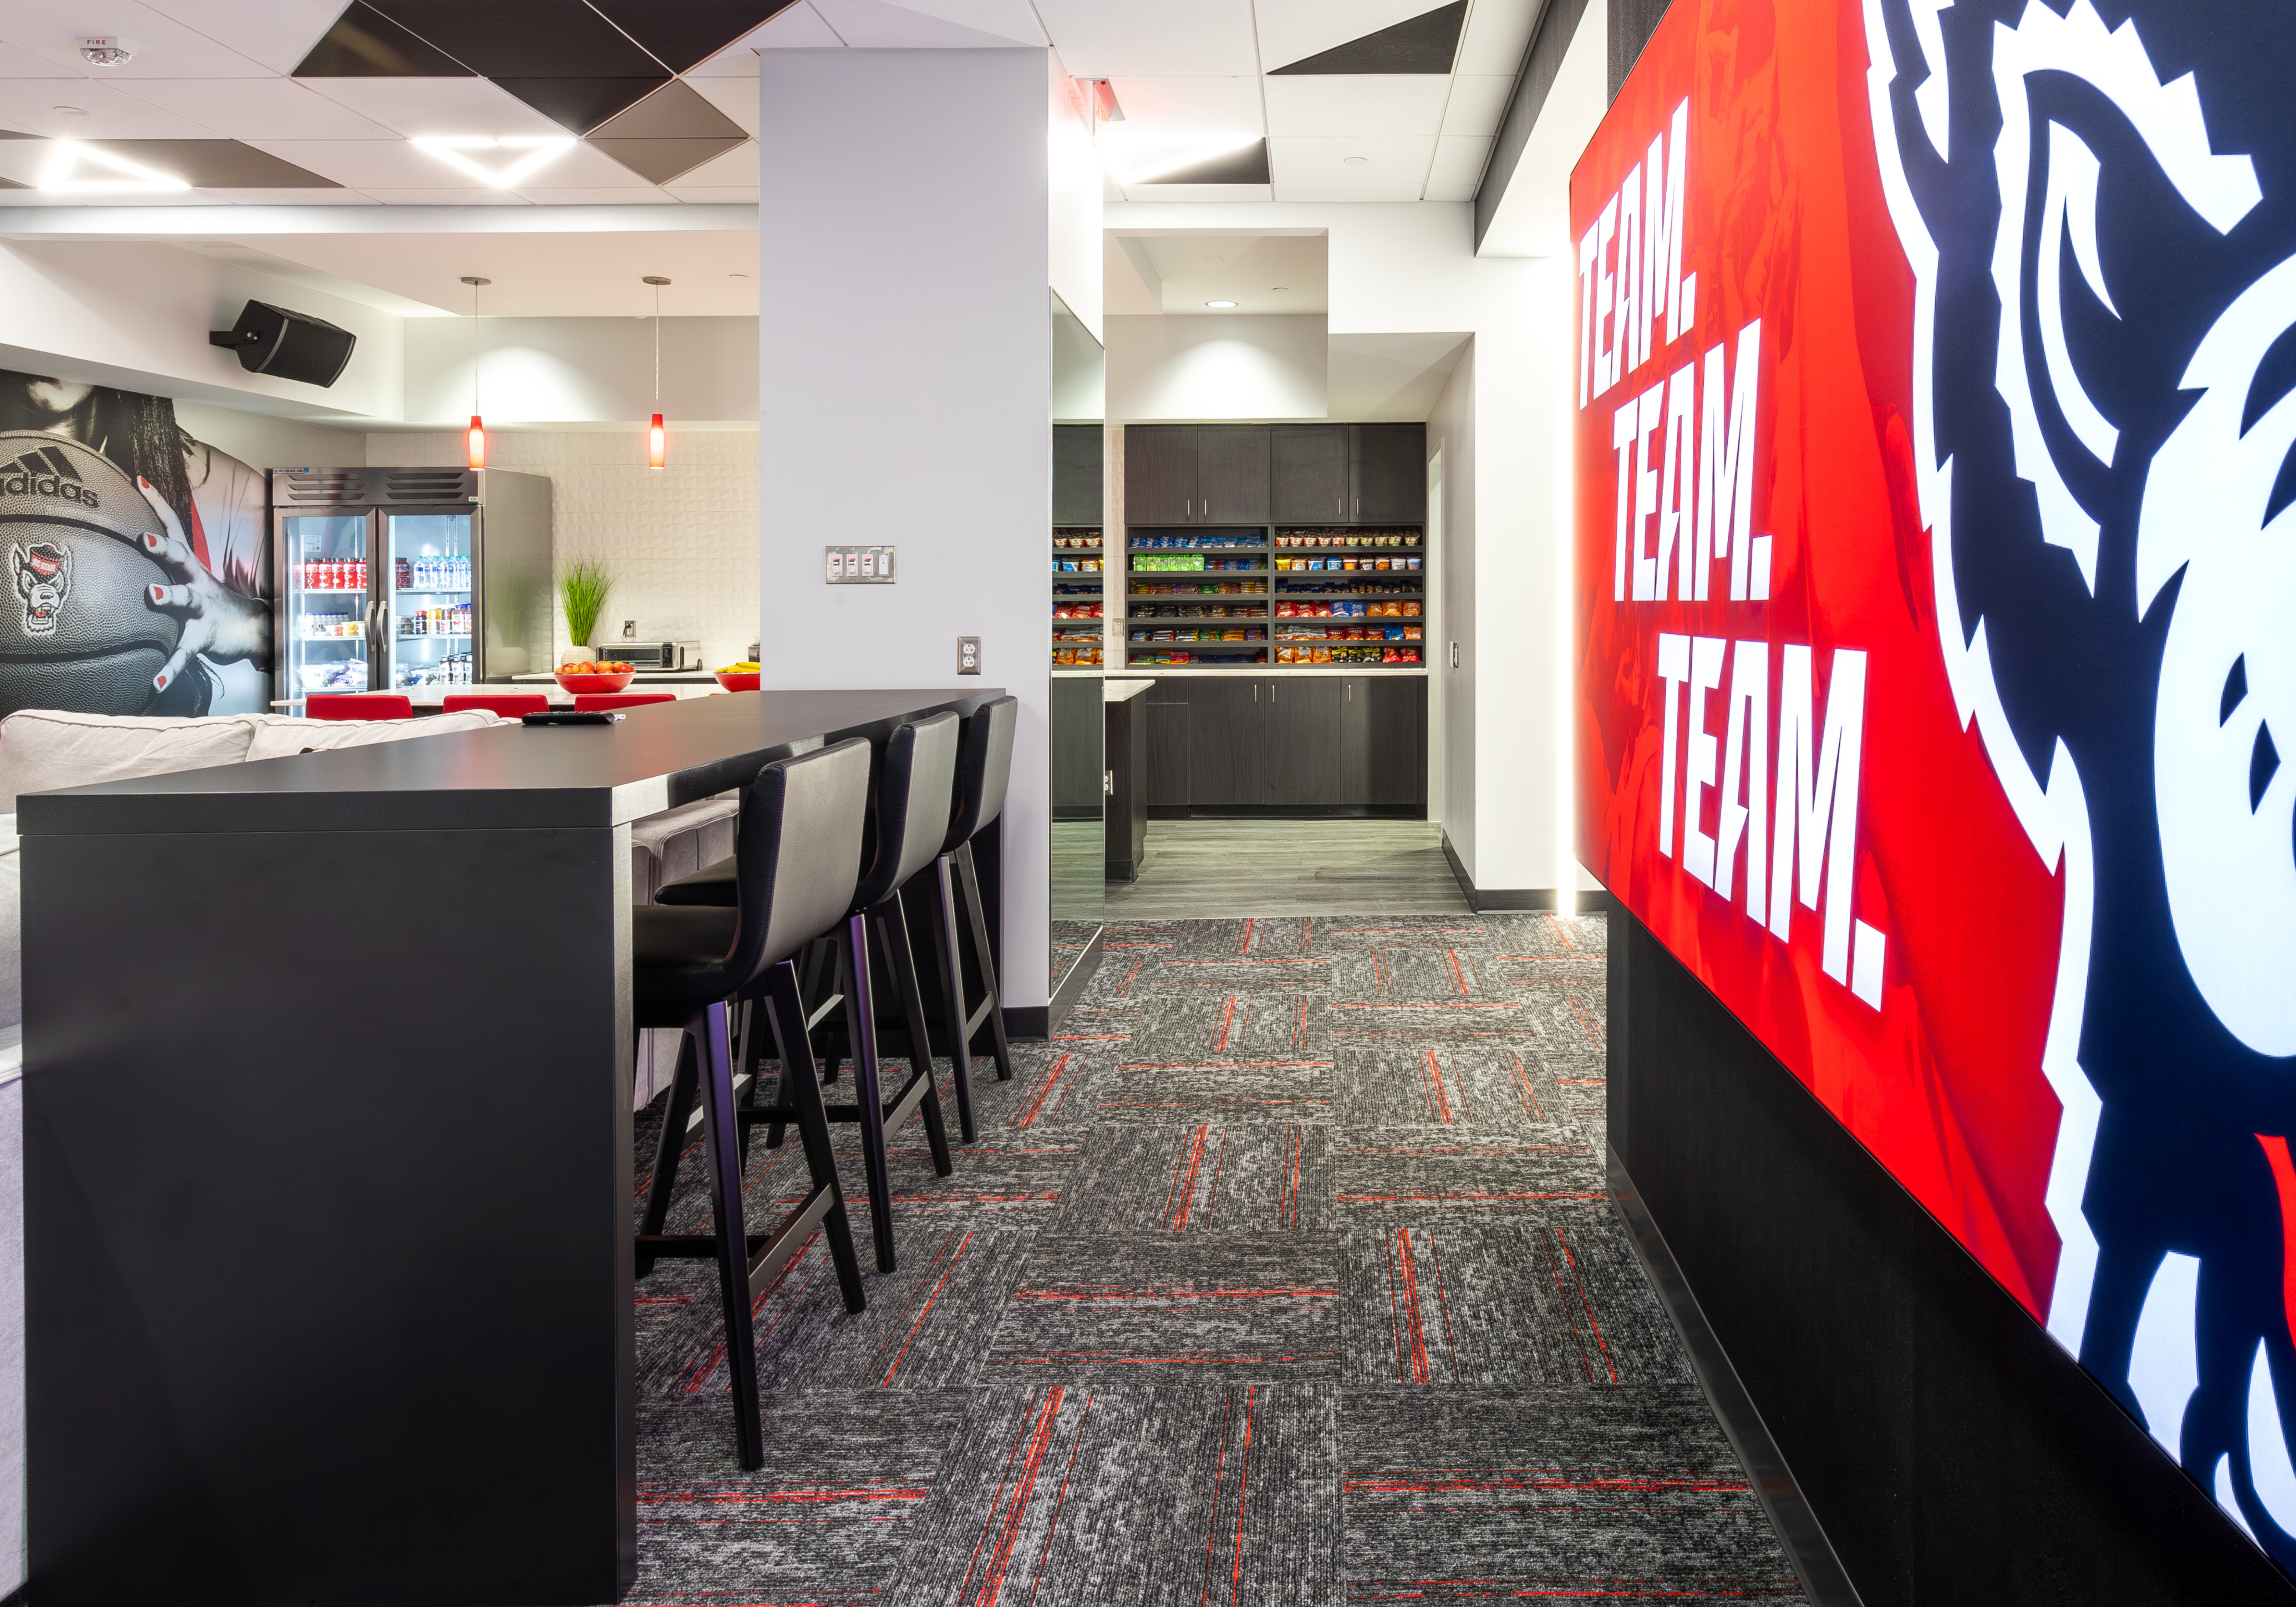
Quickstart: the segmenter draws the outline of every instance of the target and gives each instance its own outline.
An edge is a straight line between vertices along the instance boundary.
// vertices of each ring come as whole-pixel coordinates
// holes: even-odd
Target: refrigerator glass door
[[[293,700],[315,693],[362,693],[370,689],[369,654],[365,635],[369,616],[369,515],[361,512],[283,515],[281,524],[286,596],[286,672],[282,695]]]
[[[390,603],[389,688],[395,689],[472,682],[473,544],[473,515],[468,512],[385,514],[384,550]]]

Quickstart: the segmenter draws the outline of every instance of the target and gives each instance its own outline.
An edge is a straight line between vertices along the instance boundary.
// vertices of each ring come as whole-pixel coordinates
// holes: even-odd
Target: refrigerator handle
[[[389,638],[390,606],[381,595],[372,595],[367,611],[365,644],[370,668],[370,690],[388,690],[387,685],[381,678],[389,674]]]

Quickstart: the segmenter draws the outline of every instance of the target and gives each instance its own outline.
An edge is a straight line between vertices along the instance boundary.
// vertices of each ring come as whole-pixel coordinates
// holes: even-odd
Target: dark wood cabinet
[[[1367,675],[1343,678],[1339,723],[1337,801],[1342,805],[1382,806],[1425,805],[1426,794],[1426,681],[1422,679]]]
[[[1098,820],[1103,814],[1103,689],[1101,676],[1056,676],[1051,683],[1051,734],[1053,809],[1055,821]]]
[[[1228,807],[1259,804],[1264,785],[1264,684],[1258,679],[1205,678],[1188,684],[1191,777],[1189,802],[1195,806]]]
[[[1146,729],[1146,767],[1145,803],[1152,809],[1185,809],[1191,801],[1192,783],[1190,709],[1185,685],[1160,678],[1153,689],[1143,695]]]
[[[1349,520],[1367,523],[1423,523],[1426,511],[1425,430],[1421,424],[1357,424],[1348,426],[1350,488]]]
[[[1268,806],[1299,808],[1327,807],[1346,801],[1339,797],[1342,767],[1341,715],[1347,688],[1341,678],[1325,676],[1265,682],[1260,803]]]
[[[1195,523],[1229,526],[1265,524],[1269,517],[1270,436],[1265,426],[1201,426],[1196,430]]]
[[[1054,425],[1053,496],[1053,523],[1058,527],[1100,527],[1103,518],[1103,429],[1100,425]]]
[[[1348,501],[1351,494],[1349,471],[1349,425],[1278,425],[1270,427],[1272,517],[1279,524],[1316,523],[1347,520]]]
[[[1197,475],[1197,431],[1193,426],[1134,425],[1127,428],[1125,438],[1125,519],[1128,525],[1169,525],[1193,522]]]

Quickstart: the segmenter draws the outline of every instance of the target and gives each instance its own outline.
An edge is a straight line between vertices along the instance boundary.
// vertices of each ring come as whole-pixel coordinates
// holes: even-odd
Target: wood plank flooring
[[[1193,919],[1251,915],[1451,914],[1469,912],[1440,848],[1439,827],[1430,822],[1369,820],[1191,820],[1150,822],[1147,860],[1137,882],[1107,884],[1104,909],[1108,920]]]

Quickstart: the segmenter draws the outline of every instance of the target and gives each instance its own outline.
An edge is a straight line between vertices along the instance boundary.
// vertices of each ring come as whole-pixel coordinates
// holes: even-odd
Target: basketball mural
[[[1676,0],[1575,171],[1577,756],[1583,861],[2284,1568],[2296,1554],[2296,12],[2276,0]]]
[[[177,425],[172,400],[0,370],[0,551],[6,552],[11,595],[0,604],[0,714],[32,708],[119,715],[261,712],[269,708],[271,659],[264,480],[259,471],[193,439]]]

